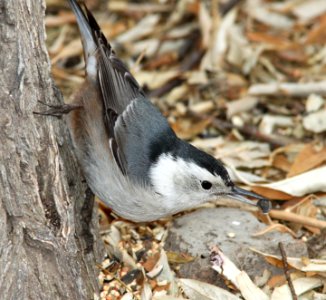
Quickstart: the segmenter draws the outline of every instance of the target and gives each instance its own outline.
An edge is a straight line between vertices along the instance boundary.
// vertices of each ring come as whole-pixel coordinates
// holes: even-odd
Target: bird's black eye
[[[205,180],[201,182],[201,185],[203,189],[208,190],[212,187],[212,183],[208,181],[205,181]]]

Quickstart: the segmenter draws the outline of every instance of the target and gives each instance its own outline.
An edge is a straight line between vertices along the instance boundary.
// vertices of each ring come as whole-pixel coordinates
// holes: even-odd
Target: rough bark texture
[[[97,288],[97,275],[96,262],[101,258],[103,247],[96,233],[97,213],[93,213],[92,196],[85,193],[86,187],[81,180],[80,171],[73,155],[71,145],[64,122],[55,118],[36,115],[32,112],[46,110],[38,101],[56,105],[62,101],[60,94],[56,91],[50,76],[50,64],[45,46],[45,33],[44,24],[45,2],[37,0],[0,0],[0,163],[0,299],[91,299]]]

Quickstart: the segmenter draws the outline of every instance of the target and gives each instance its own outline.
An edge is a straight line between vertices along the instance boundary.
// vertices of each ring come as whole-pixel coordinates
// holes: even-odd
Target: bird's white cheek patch
[[[156,164],[151,168],[150,173],[151,181],[154,187],[155,191],[168,198],[177,198],[186,194],[190,197],[191,192],[201,192],[200,183],[201,180],[208,180],[214,183],[218,181],[219,179],[204,169],[192,162],[185,161],[181,158],[176,159],[168,154],[162,154]]]
[[[150,178],[152,183],[154,187],[155,192],[165,196],[175,194],[174,187],[174,182],[173,182],[176,171],[176,167],[175,162],[170,155],[162,155],[154,166],[150,170]]]
[[[208,171],[192,161],[186,161],[181,158],[175,158],[168,154],[164,154],[159,157],[157,162],[151,167],[149,175],[154,191],[160,194],[162,197],[161,205],[169,212],[177,212],[192,207],[194,207],[209,200],[217,192],[222,192],[225,188],[225,184],[220,176],[215,176]],[[206,180],[212,182],[214,188],[211,190],[204,190],[201,186],[201,181]]]

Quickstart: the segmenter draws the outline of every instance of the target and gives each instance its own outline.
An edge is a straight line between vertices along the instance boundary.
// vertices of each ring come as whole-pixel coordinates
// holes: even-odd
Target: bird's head
[[[221,162],[208,154],[192,147],[188,152],[181,155],[168,153],[161,155],[150,171],[151,182],[156,192],[163,196],[166,205],[172,207],[176,207],[180,206],[180,210],[192,207],[202,203],[222,197],[231,198],[242,202],[260,207],[265,214],[270,210],[270,204],[268,200],[256,194],[236,186],[232,181],[227,171]],[[255,203],[245,197],[251,197],[259,201]]]

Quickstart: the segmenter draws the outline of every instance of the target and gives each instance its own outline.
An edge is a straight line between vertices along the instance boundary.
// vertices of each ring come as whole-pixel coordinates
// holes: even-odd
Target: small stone
[[[233,221],[232,224],[233,225],[237,226],[241,225],[241,222],[237,221]]]
[[[237,235],[233,232],[229,232],[228,234],[227,232],[227,236],[230,238],[233,238]]]
[[[265,229],[266,225],[258,221],[250,212],[242,211],[238,209],[220,207],[218,208],[209,208],[199,209],[194,212],[187,214],[175,219],[171,227],[164,247],[166,251],[183,252],[188,253],[196,259],[193,261],[179,265],[180,269],[178,273],[180,277],[195,279],[216,285],[225,288],[224,279],[211,268],[211,264],[209,260],[210,247],[218,245],[227,256],[239,267],[248,273],[250,277],[262,276],[265,269],[271,270],[272,275],[282,274],[283,271],[267,263],[262,257],[250,250],[251,247],[267,253],[279,255],[278,243],[283,242],[288,257],[303,257],[308,256],[307,251],[306,244],[299,240],[295,240],[290,234],[274,231],[255,238],[253,234]],[[235,237],[231,239],[227,233],[235,234]]]
[[[237,116],[233,116],[231,119],[233,125],[240,127],[243,127],[244,125],[244,121],[240,118],[242,117]]]
[[[325,101],[324,100],[320,95],[315,94],[311,94],[308,98],[306,104],[306,110],[308,113],[312,112],[317,111],[322,107]]]
[[[313,132],[318,133],[325,131],[326,131],[326,109],[311,113],[305,117],[304,117],[303,121],[303,125],[305,129]]]

